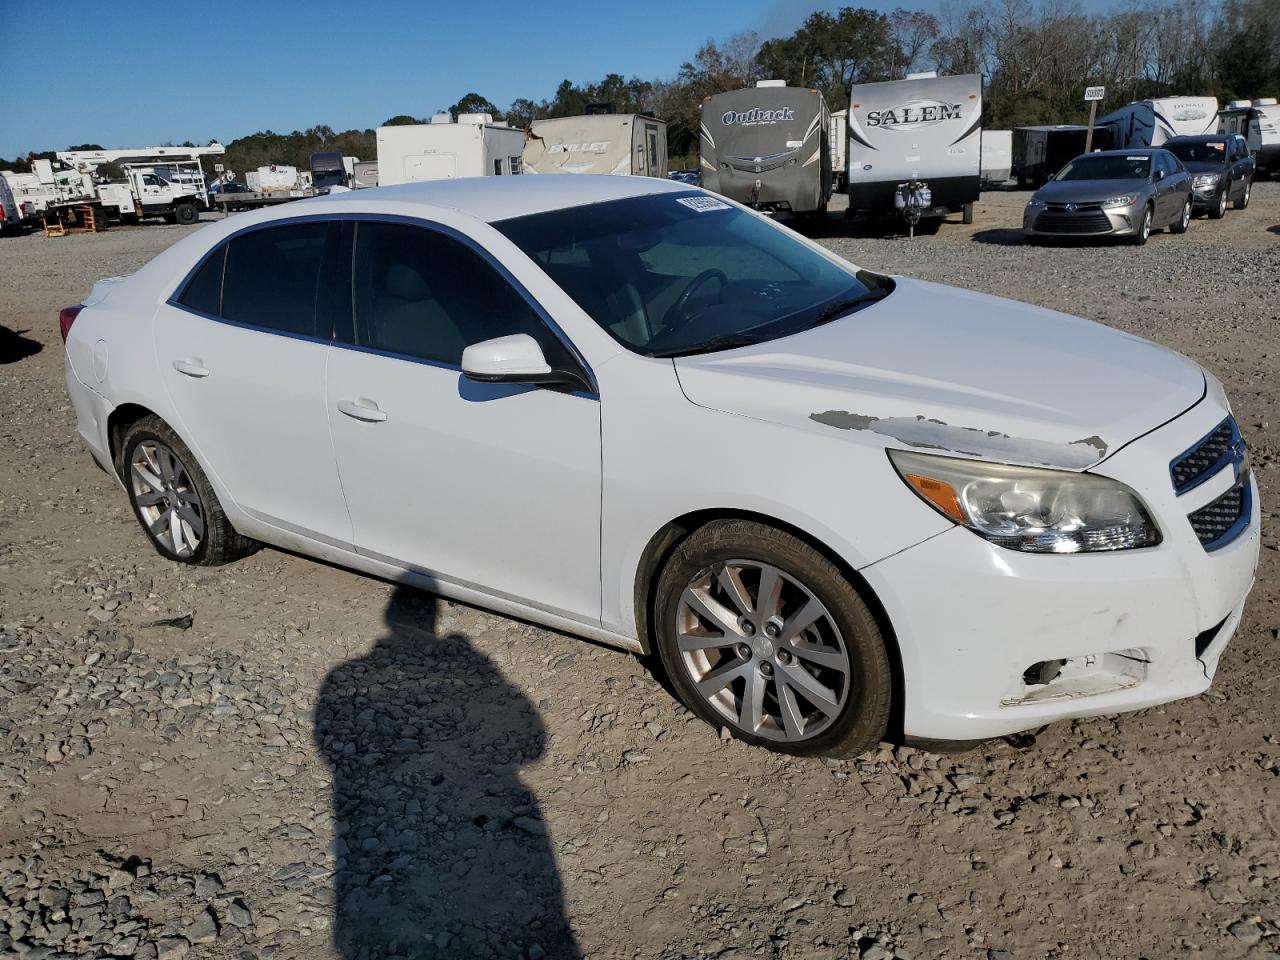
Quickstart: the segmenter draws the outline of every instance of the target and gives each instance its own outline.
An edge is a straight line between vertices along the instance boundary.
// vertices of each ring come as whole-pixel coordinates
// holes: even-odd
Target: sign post
[[[1092,140],[1096,117],[1097,105],[1105,96],[1105,86],[1100,86],[1086,87],[1084,98],[1090,105],[1090,115],[1086,139],[1085,153],[1091,152]]]

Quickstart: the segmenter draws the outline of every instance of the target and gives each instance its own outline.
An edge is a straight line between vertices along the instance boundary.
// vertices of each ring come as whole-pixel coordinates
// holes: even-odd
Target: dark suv
[[[1248,205],[1255,168],[1255,163],[1242,136],[1234,134],[1182,136],[1169,139],[1162,146],[1180,159],[1192,178],[1194,208],[1207,211],[1210,218],[1217,219],[1224,217],[1229,202],[1233,202],[1236,209],[1241,210]]]

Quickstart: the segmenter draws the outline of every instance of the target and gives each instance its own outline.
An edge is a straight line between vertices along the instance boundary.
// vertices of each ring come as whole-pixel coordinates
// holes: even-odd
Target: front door
[[[461,351],[469,344],[514,333],[528,333],[538,339],[551,364],[577,363],[523,295],[484,257],[457,237],[422,226],[388,221],[356,224],[353,255],[353,322],[330,359],[327,399],[340,475],[359,552],[441,580],[513,599],[587,623],[599,623],[600,411],[595,394],[472,382],[460,374]]]
[[[326,222],[314,221],[253,231],[231,239],[206,260],[174,302],[161,305],[154,324],[157,360],[180,423],[174,425],[208,472],[218,478],[236,504],[259,520],[289,531],[349,546],[350,528],[334,463],[324,390],[331,331],[317,329],[317,303],[330,307],[327,285],[321,282],[321,263],[334,232]]]

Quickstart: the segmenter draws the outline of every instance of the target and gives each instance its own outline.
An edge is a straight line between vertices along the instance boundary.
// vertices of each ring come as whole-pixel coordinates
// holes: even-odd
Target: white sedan
[[[792,754],[852,755],[893,734],[917,743],[993,738],[1065,718],[1132,710],[1204,691],[1240,618],[1259,552],[1259,505],[1244,446],[1220,384],[1192,361],[1147,342],[1077,318],[952,288],[867,272],[751,211],[684,184],[632,177],[476,178],[360,191],[234,217],[185,237],[130,278],[100,281],[84,304],[62,311],[67,383],[81,434],[97,462],[119,479],[156,550],[177,562],[219,565],[269,543],[659,658],[689,709],[746,741]]]

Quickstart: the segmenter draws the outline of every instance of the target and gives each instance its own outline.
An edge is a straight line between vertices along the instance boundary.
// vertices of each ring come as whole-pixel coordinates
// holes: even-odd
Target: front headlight
[[[930,506],[993,543],[1017,551],[1037,553],[1067,553],[1107,551],[1153,546],[1161,541],[1160,533],[1137,494],[1120,482],[1095,475],[990,463],[889,449],[889,456],[902,479]]]
[[[1128,207],[1136,203],[1139,199],[1137,195],[1121,195],[1104,200],[1101,205],[1104,209]]]
[[[1194,187],[1202,189],[1216,186],[1220,179],[1220,175],[1215,173],[1209,173],[1194,176]]]
[[[1039,208],[1045,206],[1045,201],[1044,201],[1033,196],[1027,203],[1027,208],[1030,209]]]

